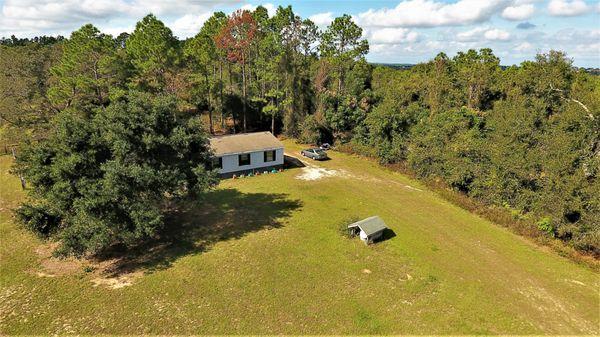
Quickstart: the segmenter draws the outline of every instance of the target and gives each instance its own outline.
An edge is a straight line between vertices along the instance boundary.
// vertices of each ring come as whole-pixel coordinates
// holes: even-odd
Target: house
[[[354,236],[359,235],[360,239],[367,244],[373,243],[376,240],[381,238],[384,231],[387,227],[383,220],[377,216],[373,216],[362,220],[348,225],[349,235]]]
[[[236,174],[244,174],[268,171],[282,167],[284,162],[284,147],[282,142],[269,132],[256,132],[254,133],[248,133],[220,136],[210,138],[210,145],[214,155],[213,160],[213,168],[217,168],[221,177],[230,177]]]

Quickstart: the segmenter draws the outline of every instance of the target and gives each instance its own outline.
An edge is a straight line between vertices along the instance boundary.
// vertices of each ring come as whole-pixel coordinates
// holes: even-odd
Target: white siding
[[[222,169],[218,172],[222,174],[235,172],[240,171],[256,169],[273,166],[283,165],[284,161],[284,151],[283,148],[274,149],[276,152],[275,157],[275,161],[269,162],[264,163],[264,151],[258,151],[250,153],[250,165],[238,166],[238,158],[239,154],[231,154],[222,156]]]

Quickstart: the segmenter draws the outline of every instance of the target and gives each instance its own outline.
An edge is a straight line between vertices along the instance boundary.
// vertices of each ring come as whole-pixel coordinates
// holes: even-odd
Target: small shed
[[[384,231],[387,227],[384,221],[378,216],[373,216],[362,220],[348,225],[348,230],[350,235],[354,236],[358,235],[362,241],[363,241],[367,244],[373,243],[376,240],[382,237]]]

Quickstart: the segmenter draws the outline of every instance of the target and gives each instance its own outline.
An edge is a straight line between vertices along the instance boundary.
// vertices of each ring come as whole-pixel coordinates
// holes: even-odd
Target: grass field
[[[192,334],[579,334],[600,334],[600,282],[598,273],[537,246],[446,201],[417,182],[358,157],[332,152],[332,160],[313,164],[321,167],[293,168],[277,174],[223,181],[217,190],[168,218],[173,227],[161,242],[130,253],[127,259],[109,259],[103,262],[57,261],[46,257],[49,247],[16,226],[9,210],[23,198],[18,180],[7,173],[11,159],[0,156],[0,334],[98,333],[113,334],[169,333]],[[351,220],[379,214],[396,235],[371,247],[342,235],[340,227]],[[299,147],[286,141],[286,151],[298,153]],[[315,180],[302,180],[297,177],[320,178]]]

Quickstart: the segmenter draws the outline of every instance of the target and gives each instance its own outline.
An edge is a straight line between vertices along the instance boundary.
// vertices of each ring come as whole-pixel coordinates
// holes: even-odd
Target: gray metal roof
[[[369,236],[376,233],[381,231],[387,228],[383,220],[378,216],[373,216],[362,220],[348,225],[348,228],[356,227],[358,226],[365,234]]]
[[[216,156],[220,156],[228,154],[234,154],[245,153],[283,148],[283,143],[274,136],[269,131],[263,132],[247,133],[230,135],[213,137],[209,139],[211,148]]]

